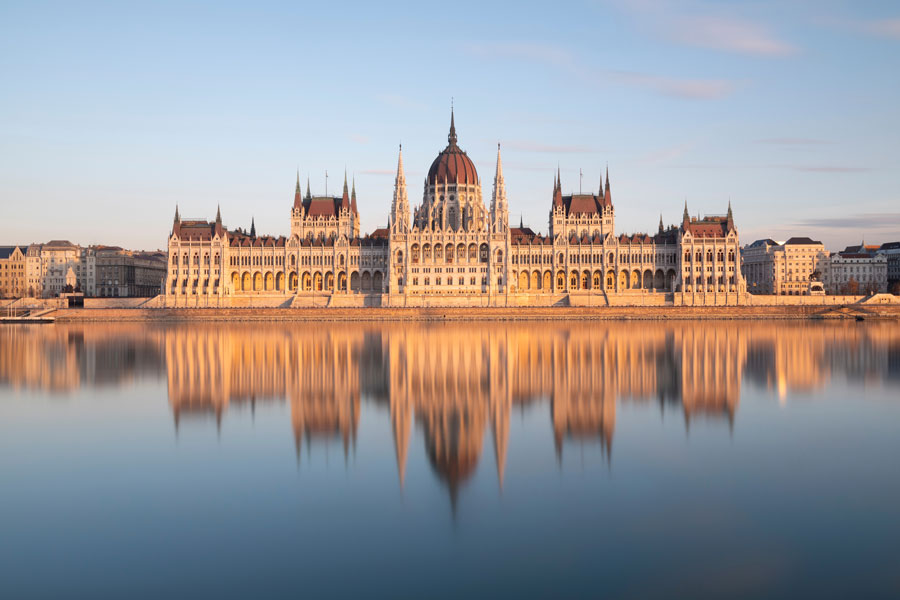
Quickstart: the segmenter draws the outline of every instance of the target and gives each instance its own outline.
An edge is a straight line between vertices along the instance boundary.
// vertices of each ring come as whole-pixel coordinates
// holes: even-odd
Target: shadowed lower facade
[[[312,196],[308,181],[304,195],[298,172],[288,236],[258,235],[253,224],[249,231],[226,229],[218,212],[215,221],[182,219],[177,209],[168,243],[168,271],[163,298],[164,306],[342,306],[520,306],[641,304],[738,305],[745,300],[746,288],[740,267],[740,246],[730,204],[726,216],[691,217],[685,205],[680,225],[665,226],[661,216],[656,234],[615,235],[615,213],[608,170],[597,193],[564,194],[559,170],[554,178],[550,202],[548,234],[540,234],[525,226],[511,227],[499,144],[490,202],[486,206],[476,166],[459,145],[453,114],[447,144],[428,169],[420,205],[410,208],[401,147],[388,224],[361,236],[355,182],[349,185],[345,174],[342,196]]]

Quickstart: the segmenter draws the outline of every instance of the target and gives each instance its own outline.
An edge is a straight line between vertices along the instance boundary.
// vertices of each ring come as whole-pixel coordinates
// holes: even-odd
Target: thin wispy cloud
[[[825,217],[808,219],[794,224],[799,227],[844,229],[848,228],[869,229],[877,229],[900,228],[900,213],[894,212],[886,212],[884,213],[865,213],[857,215],[844,216],[840,217]]]
[[[787,169],[800,172],[831,173],[853,173],[868,172],[873,169],[866,167],[843,166],[829,165],[773,165],[777,168]]]
[[[880,37],[896,39],[900,40],[900,17],[892,17],[880,19],[868,20],[863,20],[847,18],[826,17],[822,17],[815,20],[820,24],[833,28],[857,33],[874,37]]]
[[[717,99],[722,98],[732,93],[736,87],[735,82],[719,79],[682,79],[650,75],[643,73],[619,70],[606,72],[610,78],[621,83],[632,86],[651,90],[666,96],[689,99]]]
[[[858,23],[861,30],[874,35],[893,38],[900,39],[900,18],[889,18]]]
[[[610,82],[654,92],[661,95],[685,99],[696,99],[705,100],[722,98],[733,92],[736,87],[735,82],[722,79],[684,78],[657,75],[627,70],[605,69],[597,69],[584,65],[573,53],[562,47],[546,44],[520,43],[474,43],[463,46],[468,53],[482,58],[516,60],[531,63],[538,63],[558,69],[586,84],[596,86],[604,82]]]
[[[666,27],[667,34],[672,40],[685,45],[750,55],[777,57],[795,54],[798,50],[795,46],[777,38],[769,28],[759,23],[744,19],[715,16],[680,17]]]
[[[580,145],[558,145],[548,144],[536,141],[522,140],[510,140],[502,143],[502,148],[522,152],[547,153],[591,153],[598,152],[598,149],[592,147]]]
[[[789,146],[810,146],[831,144],[832,142],[827,140],[812,138],[799,138],[784,137],[782,138],[769,138],[756,140],[755,142],[759,144]]]
[[[634,18],[655,37],[682,45],[740,54],[767,57],[781,57],[798,53],[797,47],[779,37],[770,25],[736,14],[723,14],[721,6],[716,4],[675,2],[667,0],[626,0],[618,3],[622,10]]]

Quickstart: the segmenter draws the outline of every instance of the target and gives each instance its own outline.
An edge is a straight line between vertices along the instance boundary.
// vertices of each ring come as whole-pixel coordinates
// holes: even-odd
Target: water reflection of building
[[[283,398],[288,400],[298,453],[301,441],[341,438],[345,449],[355,441],[361,396],[388,404],[400,483],[404,483],[413,422],[422,429],[427,459],[453,496],[479,465],[486,435],[490,432],[498,480],[503,483],[509,437],[509,419],[514,406],[548,401],[556,451],[561,454],[566,441],[596,442],[609,454],[616,424],[616,401],[681,403],[686,421],[698,415],[719,416],[731,422],[738,404],[741,374],[746,355],[746,328],[737,326],[663,327],[614,323],[587,327],[543,323],[539,324],[445,324],[294,326],[285,328],[199,327],[167,330],[165,342],[170,401],[176,422],[185,414],[210,414],[219,419],[230,404]]]
[[[182,416],[213,415],[218,423],[231,404],[255,406],[259,402],[279,402],[287,398],[290,404],[292,425],[298,454],[303,438],[337,435],[342,438],[346,449],[355,437],[359,416],[359,354],[362,350],[354,334],[346,335],[341,328],[326,329],[327,335],[319,337],[304,329],[286,329],[239,326],[225,327],[197,327],[168,329],[165,334],[165,352],[168,369],[169,400],[177,426]]]
[[[0,385],[18,389],[37,389],[55,392],[70,392],[84,386],[99,387],[128,385],[138,379],[159,377],[164,369],[159,336],[140,325],[109,325],[97,324],[89,326],[61,325],[5,325],[0,326]]]
[[[253,410],[259,403],[288,403],[296,448],[337,439],[347,452],[356,442],[362,401],[374,402],[389,409],[399,480],[404,483],[414,424],[423,434],[426,457],[453,497],[477,469],[489,434],[498,480],[503,485],[512,411],[525,405],[548,406],[555,449],[561,455],[568,444],[595,443],[609,456],[617,419],[617,403],[658,404],[661,409],[680,411],[687,425],[698,417],[732,425],[739,405],[742,378],[770,391],[782,400],[795,393],[821,389],[837,377],[868,382],[900,381],[900,330],[895,323],[750,323],[732,322],[669,323],[507,323],[441,324],[213,325],[149,328],[143,325],[0,326],[0,385],[56,392],[107,385],[123,386],[141,377],[160,377],[165,363],[170,405],[176,426],[185,418],[204,416],[220,421],[233,408]]]

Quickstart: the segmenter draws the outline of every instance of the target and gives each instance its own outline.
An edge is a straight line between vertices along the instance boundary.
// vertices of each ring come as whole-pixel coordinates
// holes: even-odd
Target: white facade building
[[[547,236],[525,227],[512,228],[499,145],[489,207],[485,205],[481,181],[474,164],[459,144],[452,113],[447,145],[434,160],[425,179],[421,204],[410,208],[401,148],[388,225],[361,237],[355,185],[348,191],[346,174],[342,197],[312,196],[308,185],[303,196],[298,175],[290,218],[290,237],[257,235],[253,224],[249,231],[226,229],[218,212],[215,221],[181,218],[177,209],[168,242],[168,266],[164,303],[168,306],[546,306],[564,304],[605,305],[622,298],[642,304],[666,303],[720,305],[741,303],[746,290],[740,267],[739,240],[730,205],[725,216],[690,217],[686,206],[679,226],[663,227],[654,234],[615,235],[615,213],[608,174],[598,193],[563,195],[559,172],[554,181]]]

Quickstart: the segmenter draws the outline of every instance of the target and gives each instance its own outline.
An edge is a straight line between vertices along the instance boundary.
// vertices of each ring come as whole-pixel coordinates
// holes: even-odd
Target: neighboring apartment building
[[[113,246],[93,246],[96,263],[96,297],[150,297],[161,293],[167,270],[166,254],[162,252],[153,253],[137,252]]]
[[[21,246],[0,246],[0,298],[18,298],[24,295],[26,276],[25,268],[27,247]]]
[[[76,288],[87,296],[93,296],[95,289],[95,258],[93,250],[89,248],[82,248],[66,240],[54,240],[45,244],[33,245],[32,248],[37,247],[37,259],[31,266],[29,279],[33,279],[35,284],[35,294],[44,297],[54,297],[59,295],[65,288],[67,284],[67,276],[70,269],[74,272],[77,280]]]
[[[748,291],[755,294],[794,295],[809,295],[811,281],[827,281],[830,269],[830,255],[821,242],[805,237],[793,237],[782,244],[770,239],[759,240],[744,248],[742,252],[743,257],[742,268]]]
[[[893,292],[895,286],[900,286],[900,241],[896,241],[882,244],[876,253],[887,257],[887,280],[888,290]]]
[[[166,254],[162,252],[137,252],[111,246],[98,246],[82,247],[65,240],[55,240],[47,243],[30,245],[24,253],[23,280],[23,295],[34,297],[57,297],[75,277],[74,288],[89,297],[145,297],[159,294],[166,275]]]
[[[882,293],[887,291],[887,276],[888,256],[877,252],[881,246],[873,245],[868,246],[863,243],[857,246],[849,246],[842,251],[833,255],[831,259],[830,275],[826,282],[826,291],[831,294],[863,294]]]

